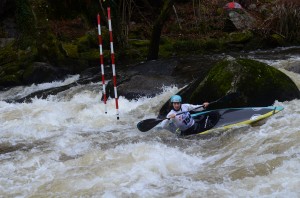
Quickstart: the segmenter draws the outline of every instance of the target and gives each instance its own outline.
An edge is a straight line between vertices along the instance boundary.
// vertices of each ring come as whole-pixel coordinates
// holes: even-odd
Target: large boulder
[[[299,90],[295,84],[290,78],[280,71],[264,63],[248,59],[241,59],[227,58],[229,59],[222,60],[215,64],[204,79],[197,79],[184,89],[177,93],[183,97],[184,102],[194,104],[201,104],[206,101],[211,102],[220,99],[217,103],[210,105],[208,109],[213,109],[235,107],[245,107],[249,106],[253,107],[268,106],[272,105],[276,100],[281,101],[287,101],[300,98],[300,94]],[[169,110],[170,105],[167,101],[160,110],[158,117],[165,117]]]
[[[254,27],[256,22],[255,18],[250,15],[246,10],[242,9],[230,9],[228,10],[227,11],[227,17],[225,23],[224,30],[229,32],[239,30],[244,30],[251,29]]]
[[[121,74],[121,81],[122,81],[118,87],[118,95],[126,97],[128,99],[136,99],[143,96],[152,97],[162,92],[165,86],[170,86],[174,85],[180,88],[190,83],[194,79],[198,79],[203,80],[207,73],[211,67],[216,61],[209,57],[201,56],[203,57],[173,58],[146,62],[144,63],[138,64],[127,69],[124,75]],[[112,84],[107,86],[108,90],[105,93],[113,93],[113,89]],[[113,94],[109,96],[114,97]]]
[[[258,61],[247,59],[243,59],[229,59],[218,62],[211,70],[205,79],[197,87],[190,97],[189,103],[200,104],[204,101],[212,101],[225,95],[231,92],[235,92],[240,93],[240,97],[234,99],[225,103],[221,103],[216,106],[220,107],[225,107],[232,106],[230,107],[253,106],[268,106],[273,104],[276,100],[281,101],[287,101],[300,98],[300,94],[299,90],[293,81],[286,75],[277,69],[266,64]]]

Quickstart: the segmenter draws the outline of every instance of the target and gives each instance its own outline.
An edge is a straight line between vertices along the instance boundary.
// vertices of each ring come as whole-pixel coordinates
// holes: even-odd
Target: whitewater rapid
[[[56,95],[50,96],[46,99],[33,98],[31,103],[8,103],[4,101],[13,97],[22,97],[29,93],[51,87],[66,85],[77,80],[79,76],[71,76],[66,81],[20,87],[0,92],[0,197],[162,197],[300,197],[300,191],[300,115],[300,100],[280,102],[276,101],[274,105],[283,106],[285,109],[257,125],[240,127],[225,131],[219,136],[208,139],[182,139],[167,131],[154,129],[144,133],[137,130],[136,125],[140,120],[156,117],[161,105],[178,91],[178,87],[166,87],[162,93],[152,98],[142,98],[130,101],[122,97],[119,98],[119,108],[120,120],[117,120],[114,100],[109,100],[107,104],[108,113],[104,114],[104,105],[101,99],[101,83],[91,83],[87,85],[78,85]],[[300,75],[284,69],[286,60],[269,61],[268,63],[286,73],[296,84],[300,89]],[[292,56],[289,61],[300,61],[299,57]]]

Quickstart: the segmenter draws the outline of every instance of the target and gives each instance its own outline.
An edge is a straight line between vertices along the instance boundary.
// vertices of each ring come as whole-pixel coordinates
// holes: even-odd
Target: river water
[[[107,105],[108,113],[104,114],[104,105],[101,101],[101,82],[75,86],[56,95],[43,99],[34,98],[31,103],[6,103],[7,99],[23,97],[35,91],[71,83],[78,80],[79,76],[72,76],[64,81],[15,88],[0,92],[0,197],[148,197],[300,197],[300,100],[281,102],[276,101],[274,105],[284,106],[284,110],[255,126],[245,126],[225,131],[219,136],[208,139],[182,139],[165,130],[154,129],[145,133],[139,132],[136,127],[137,123],[144,119],[156,117],[161,106],[172,95],[178,91],[178,87],[166,87],[164,91],[155,97],[129,101],[122,97],[119,98],[120,120],[116,120],[115,101],[110,99]],[[286,70],[287,66],[300,64],[300,53],[285,53],[288,49],[280,49],[265,53],[255,52],[246,56],[266,62],[284,72],[300,87],[300,75]],[[273,57],[266,55],[273,53]]]

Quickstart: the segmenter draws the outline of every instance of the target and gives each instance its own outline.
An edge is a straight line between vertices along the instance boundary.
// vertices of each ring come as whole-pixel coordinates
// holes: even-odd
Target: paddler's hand
[[[209,103],[208,102],[204,102],[203,105],[204,108],[206,109],[209,105]]]
[[[171,114],[170,116],[169,114],[169,119],[172,119],[176,117],[176,114]]]

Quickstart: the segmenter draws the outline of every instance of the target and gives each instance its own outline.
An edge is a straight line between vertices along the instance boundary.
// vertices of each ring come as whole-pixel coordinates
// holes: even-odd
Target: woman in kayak
[[[181,96],[177,95],[173,95],[170,100],[172,105],[172,109],[167,115],[167,119],[162,122],[161,127],[162,127],[174,133],[181,135],[185,135],[194,134],[199,132],[198,125],[193,118],[189,112],[189,111],[193,110],[197,111],[201,111],[208,107],[209,103],[204,101],[203,105],[182,104],[182,100]]]

